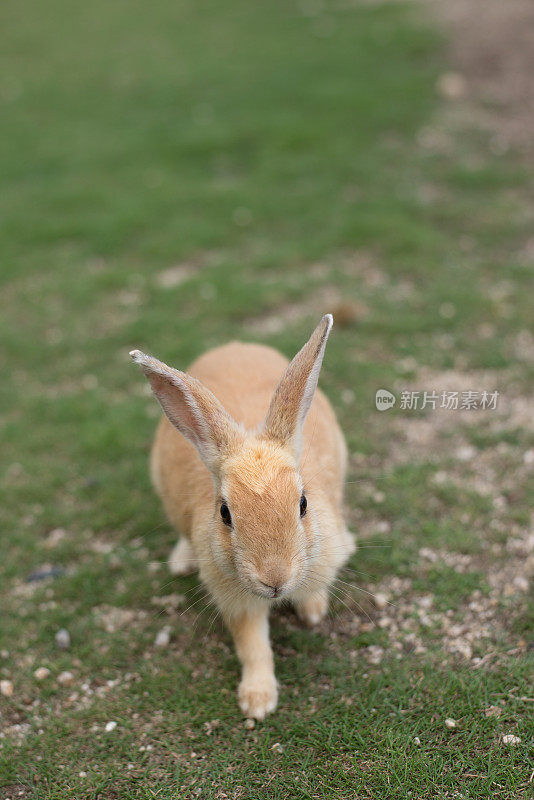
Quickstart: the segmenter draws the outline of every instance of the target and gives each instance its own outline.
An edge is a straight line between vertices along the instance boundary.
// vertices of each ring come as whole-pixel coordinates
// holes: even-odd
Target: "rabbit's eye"
[[[307,499],[304,493],[301,497],[300,502],[300,516],[301,518],[305,516],[307,509]]]
[[[227,526],[231,526],[232,523],[231,516],[228,506],[226,502],[222,502],[220,507],[220,511],[221,517],[223,521]]]

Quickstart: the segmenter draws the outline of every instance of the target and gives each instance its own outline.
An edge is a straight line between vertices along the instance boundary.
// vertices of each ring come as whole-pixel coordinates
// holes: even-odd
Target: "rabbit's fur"
[[[290,598],[301,618],[310,625],[319,622],[328,609],[328,589],[338,569],[356,548],[343,519],[342,504],[347,455],[345,442],[329,401],[317,387],[318,376],[333,317],[326,315],[290,365],[280,353],[266,346],[234,342],[207,352],[193,363],[186,375],[136,350],[131,355],[146,375],[165,413],[158,428],[151,456],[151,476],[169,519],[181,534],[168,562],[173,574],[183,574],[197,568],[232,634],[243,671],[238,693],[239,704],[244,715],[261,719],[277,705],[277,686],[269,637],[268,615],[271,604]]]

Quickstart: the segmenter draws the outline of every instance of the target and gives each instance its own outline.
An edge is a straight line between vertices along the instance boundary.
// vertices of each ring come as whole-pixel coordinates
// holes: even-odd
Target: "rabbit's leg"
[[[191,543],[185,536],[180,538],[172,551],[168,563],[169,569],[172,575],[185,575],[194,571],[198,568],[198,564],[195,552]]]
[[[327,612],[328,608],[328,593],[326,588],[295,601],[295,610],[300,619],[310,626],[316,625],[323,619]]]
[[[274,673],[274,660],[269,638],[268,606],[246,610],[228,619],[227,624],[233,636],[238,657],[242,666],[242,677],[238,690],[238,698],[241,711],[246,716],[261,720],[276,707],[278,697],[277,684]]]
[[[351,532],[348,528],[345,528],[344,534],[344,538],[346,547],[346,553],[347,559],[357,551],[357,542],[355,534]]]

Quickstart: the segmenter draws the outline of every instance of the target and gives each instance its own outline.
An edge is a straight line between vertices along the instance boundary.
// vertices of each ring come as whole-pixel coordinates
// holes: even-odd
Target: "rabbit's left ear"
[[[199,381],[186,373],[181,372],[138,350],[129,353],[133,360],[139,365],[151,384],[154,393],[168,419],[196,448],[204,464],[215,474],[219,470],[221,462],[236,446],[242,435],[239,427],[215,396]]]
[[[273,395],[264,425],[264,431],[269,437],[290,445],[294,451],[297,461],[300,457],[302,432],[302,428],[316,389],[326,344],[333,322],[332,314],[325,314],[308,341],[289,364]]]

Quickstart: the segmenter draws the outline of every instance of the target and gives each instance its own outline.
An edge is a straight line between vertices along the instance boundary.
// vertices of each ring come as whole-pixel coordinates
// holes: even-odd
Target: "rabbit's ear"
[[[138,350],[133,350],[129,355],[139,365],[151,384],[153,392],[171,423],[196,447],[203,462],[213,472],[217,471],[221,461],[240,439],[240,429],[213,394],[198,380],[187,374],[172,368],[152,357],[145,354]]]
[[[264,425],[264,431],[270,437],[291,445],[297,458],[300,458],[302,427],[312,401],[317,385],[327,339],[333,323],[332,314],[327,314],[322,319],[308,341],[289,364],[276,389],[272,398]]]

